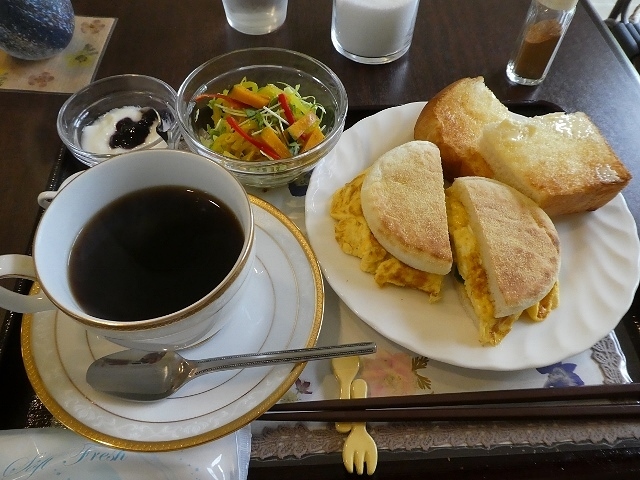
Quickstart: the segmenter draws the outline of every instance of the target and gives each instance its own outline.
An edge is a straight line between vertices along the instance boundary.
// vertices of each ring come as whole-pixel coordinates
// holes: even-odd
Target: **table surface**
[[[412,48],[404,57],[388,65],[371,66],[354,63],[336,52],[330,40],[331,6],[330,0],[297,0],[289,2],[288,18],[281,29],[264,37],[239,34],[227,25],[220,1],[209,0],[138,2],[97,2],[90,0],[73,0],[76,15],[118,18],[95,78],[125,73],[139,73],[161,78],[176,88],[193,69],[212,57],[241,47],[274,46],[305,52],[328,65],[342,79],[348,94],[351,120],[389,106],[427,100],[445,86],[462,77],[483,75],[488,86],[504,101],[542,100],[552,102],[569,111],[586,111],[636,178],[640,178],[640,78],[588,3],[582,1],[546,80],[537,88],[510,85],[504,73],[507,60],[530,1],[526,0],[423,0],[420,5]],[[62,145],[56,133],[56,114],[68,95],[0,91],[0,169],[3,178],[0,187],[0,254],[27,253],[40,212],[34,199],[61,173],[55,171]],[[498,451],[491,454],[463,453],[451,458],[429,458],[418,454],[405,456],[383,455],[375,477],[416,477],[428,472],[444,474],[447,478],[499,478],[528,468],[532,478],[591,478],[595,474],[620,474],[640,471],[640,446],[632,445],[613,448],[591,448],[535,454]],[[18,315],[6,314],[0,332],[0,381],[2,388],[0,428],[20,428],[25,422],[26,407],[23,392],[30,392],[20,359]],[[338,458],[327,456],[289,464],[265,463],[251,465],[250,478],[283,477],[340,478],[347,475]],[[638,380],[638,329],[638,298],[617,329],[634,380]],[[636,222],[640,217],[640,187],[634,179],[623,193]]]

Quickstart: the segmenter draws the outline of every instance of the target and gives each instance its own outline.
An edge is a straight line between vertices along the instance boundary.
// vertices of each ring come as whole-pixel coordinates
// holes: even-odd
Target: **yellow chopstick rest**
[[[378,456],[377,445],[366,429],[366,422],[352,422],[351,431],[344,444],[342,454],[345,467],[349,473],[353,473],[354,465],[358,475],[364,474],[364,466],[366,463],[366,470],[368,475],[372,475],[375,471],[377,464]],[[355,379],[351,385],[351,398],[366,398],[367,394],[367,383],[362,379]]]
[[[360,366],[359,356],[350,356],[348,357],[343,357],[333,358],[331,361],[332,370],[339,383],[340,390],[339,399],[349,399],[351,392],[351,385],[359,370]],[[348,433],[351,429],[351,422],[336,422],[335,425],[336,430],[341,433]]]

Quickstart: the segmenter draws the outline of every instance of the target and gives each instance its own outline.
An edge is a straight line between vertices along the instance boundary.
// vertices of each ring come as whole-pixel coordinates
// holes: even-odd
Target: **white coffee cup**
[[[0,255],[0,277],[21,277],[38,281],[44,295],[22,295],[0,287],[0,307],[23,313],[39,312],[57,308],[81,324],[88,330],[126,347],[151,350],[184,348],[202,341],[217,332],[232,317],[231,313],[247,286],[254,259],[254,223],[249,199],[243,187],[226,169],[211,161],[192,153],[173,150],[148,150],[123,154],[84,171],[56,192],[46,192],[40,195],[39,201],[46,209],[36,231],[33,246],[33,256],[19,255]],[[176,312],[152,319],[122,322],[97,318],[85,312],[73,296],[68,278],[68,264],[74,242],[82,228],[103,208],[124,195],[147,188],[165,185],[186,186],[210,194],[226,205],[238,219],[244,235],[244,242],[240,253],[232,269],[218,285],[200,300]]]

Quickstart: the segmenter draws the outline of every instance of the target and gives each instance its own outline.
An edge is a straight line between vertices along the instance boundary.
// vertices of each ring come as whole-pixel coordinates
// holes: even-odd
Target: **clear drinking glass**
[[[334,46],[338,52],[356,62],[368,64],[382,64],[391,62],[403,56],[410,48],[420,0],[333,0],[333,7],[331,37]]]
[[[230,26],[242,33],[253,35],[267,34],[276,30],[284,23],[287,14],[288,0],[222,0],[227,20]]]

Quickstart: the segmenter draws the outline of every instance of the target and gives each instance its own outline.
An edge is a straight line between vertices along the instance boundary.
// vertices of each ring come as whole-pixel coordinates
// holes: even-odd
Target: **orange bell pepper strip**
[[[304,133],[311,129],[315,125],[319,122],[319,120],[313,111],[309,111],[308,113],[301,117],[294,123],[288,127],[286,131],[294,138],[297,139],[303,136]]]
[[[243,130],[236,120],[233,117],[229,116],[225,119],[233,129],[241,136],[247,141],[255,146],[265,154],[274,159],[279,159],[281,158],[270,146],[263,142],[253,137]]]
[[[274,129],[269,126],[264,127],[260,134],[260,138],[267,144],[282,158],[288,158],[292,156],[288,148],[275,131]]]
[[[321,143],[324,138],[324,134],[318,126],[316,126],[307,134],[305,134],[306,139],[303,147],[301,151],[304,152],[312,148]]]
[[[234,85],[229,92],[228,96],[236,100],[253,107],[259,109],[264,107],[268,105],[270,101],[269,98],[254,92],[240,85]]]

